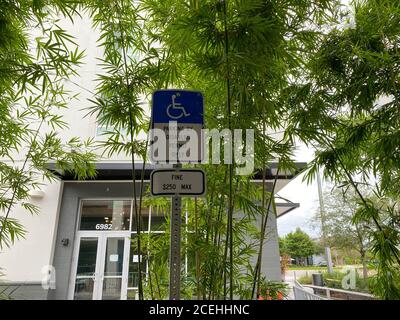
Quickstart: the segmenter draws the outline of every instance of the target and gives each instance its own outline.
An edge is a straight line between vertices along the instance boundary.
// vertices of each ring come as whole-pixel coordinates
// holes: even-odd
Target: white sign
[[[165,196],[169,195],[182,196],[204,196],[206,188],[205,174],[204,171],[197,169],[162,169],[160,170],[154,170],[151,174],[151,194],[154,196]]]
[[[109,257],[109,261],[112,262],[118,262],[119,258],[119,255],[117,254],[111,254]]]
[[[133,263],[138,263],[139,261],[139,255],[133,255],[132,260]],[[140,260],[142,261],[143,260],[141,256]]]

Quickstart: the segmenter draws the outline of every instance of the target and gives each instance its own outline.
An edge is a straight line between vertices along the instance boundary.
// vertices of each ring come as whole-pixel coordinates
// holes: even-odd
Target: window
[[[100,137],[105,135],[106,132],[111,131],[112,131],[113,128],[105,126],[104,126],[97,124],[96,127],[96,137]]]
[[[146,207],[142,207],[140,214],[141,224],[141,231],[145,232],[148,231],[149,220],[150,216],[150,208]],[[132,226],[131,228],[132,232],[136,232],[137,230],[136,218],[136,214],[134,209],[132,209]],[[139,199],[137,202],[138,208],[139,206]]]
[[[164,232],[163,224],[167,221],[163,211],[154,207],[143,207],[140,214],[141,224],[141,232],[159,231]],[[135,212],[133,208],[132,219],[132,227],[131,229],[133,233],[137,231]]]
[[[129,230],[130,215],[131,205],[131,201],[127,200],[83,200],[82,207],[79,230],[106,231],[118,231]]]
[[[96,127],[96,137],[101,138],[105,137],[106,136],[111,132],[116,132],[116,130],[114,126],[110,125],[109,126],[97,124]],[[121,136],[123,139],[127,139],[129,137],[129,133],[127,129],[123,128],[122,128],[118,130],[120,132]]]
[[[166,221],[166,219],[165,212],[162,210],[156,207],[153,207],[151,211],[151,215],[150,226],[149,231],[165,231],[165,227],[164,225]]]
[[[139,258],[137,247],[136,224],[133,211],[132,225],[131,246],[129,264],[128,291],[128,299],[137,299],[138,279],[138,266],[140,261],[141,265],[141,269],[143,284],[147,280],[148,282],[149,264],[149,259],[152,259],[143,252],[140,259]],[[166,217],[164,211],[155,207],[144,207],[141,211],[141,232],[149,233],[150,237],[148,241],[154,243],[157,239],[165,234],[165,230],[164,226],[166,221]]]

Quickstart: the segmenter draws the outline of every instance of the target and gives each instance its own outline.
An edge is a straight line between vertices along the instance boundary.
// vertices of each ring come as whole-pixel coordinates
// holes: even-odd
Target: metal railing
[[[39,291],[37,292],[43,292],[42,286],[42,282],[28,281],[23,282],[19,281],[14,282],[4,281],[0,281],[0,300],[4,300],[17,299],[21,300],[26,299],[32,299],[32,297],[23,290],[27,288],[25,287],[36,288],[41,288],[37,290]]]
[[[359,292],[351,291],[340,289],[326,287],[311,285],[303,285],[303,287],[307,288],[311,288],[315,290],[322,291],[326,292],[325,293],[326,299],[333,300],[331,299],[346,300],[351,300],[351,296],[354,300],[374,300],[375,298],[373,295],[365,293]]]
[[[306,290],[306,288],[301,285],[296,279],[294,282],[293,290],[294,292],[294,296],[295,300],[328,300],[328,299],[315,294],[310,292]]]
[[[319,286],[311,285],[302,285],[295,279],[293,288],[294,296],[295,300],[331,300],[335,299],[340,300],[374,300],[375,298],[373,295],[365,293],[358,292],[339,289]],[[307,288],[313,289],[315,293],[316,290],[324,292],[323,296],[318,294],[309,292]]]

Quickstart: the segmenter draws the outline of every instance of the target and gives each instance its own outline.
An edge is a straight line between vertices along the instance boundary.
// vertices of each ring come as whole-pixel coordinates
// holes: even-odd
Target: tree
[[[137,200],[136,187],[132,189],[137,235],[134,248],[140,254],[146,251],[150,264],[150,274],[156,282],[142,288],[142,271],[139,263],[139,297],[144,299],[144,292],[164,298],[161,284],[153,286],[166,271],[165,239],[153,242],[140,232],[144,172],[148,142],[137,139],[138,132],[148,132],[149,122],[141,97],[148,97],[155,89],[181,87],[202,91],[206,97],[206,124],[208,129],[255,129],[255,151],[254,158],[256,170],[262,173],[262,185],[258,186],[251,182],[253,176],[234,176],[237,165],[199,165],[208,173],[207,199],[185,201],[189,218],[187,240],[183,249],[193,261],[184,283],[187,296],[207,299],[240,297],[253,298],[260,287],[263,245],[268,235],[266,231],[268,216],[274,207],[273,195],[275,190],[276,179],[271,190],[267,188],[266,177],[269,162],[279,159],[279,172],[291,173],[296,169],[292,157],[295,136],[313,142],[335,127],[320,114],[319,96],[312,95],[306,106],[292,96],[307,78],[309,69],[312,78],[320,52],[313,63],[308,63],[317,50],[327,44],[325,32],[335,20],[338,2],[334,0],[257,0],[247,1],[217,0],[164,1],[146,0],[138,2],[129,0],[105,1],[101,0],[59,1],[26,1],[8,2],[0,10],[11,23],[6,25],[15,29],[11,41],[3,33],[3,44],[14,42],[19,44],[6,52],[16,52],[18,61],[1,60],[5,71],[11,66],[12,70],[1,79],[8,91],[5,101],[7,108],[3,118],[7,132],[2,149],[6,154],[16,141],[24,119],[17,126],[12,119],[12,105],[34,85],[40,84],[40,96],[49,108],[60,101],[55,98],[51,101],[50,96],[65,96],[61,88],[56,86],[73,71],[82,56],[78,49],[71,52],[64,44],[73,40],[50,20],[60,13],[72,19],[79,9],[87,11],[101,34],[99,41],[104,50],[102,58],[103,69],[99,77],[99,85],[91,100],[93,107],[90,112],[97,115],[99,123],[109,127],[103,144],[106,154],[124,153],[130,156],[132,164],[132,180],[136,177],[135,161],[142,158],[140,196]],[[55,159],[58,167],[68,170],[76,169],[79,178],[93,175],[92,155],[83,153],[87,146],[74,140],[65,146],[70,152],[66,154],[57,147],[52,155],[44,156],[42,152],[28,152],[27,161],[35,160],[33,168],[45,175],[44,164],[49,159]],[[25,32],[30,23],[39,25],[45,36],[36,43],[40,56],[39,60],[27,54]],[[5,180],[6,189],[12,185],[11,197],[4,198],[4,206],[9,209],[15,201],[22,201],[27,194],[26,189],[17,189],[24,176],[11,183]],[[60,120],[44,108],[34,109],[35,97],[26,109],[53,124]],[[36,148],[40,139],[40,126],[30,133],[35,139],[20,138]],[[277,140],[267,132],[280,129],[288,123],[289,127],[284,138]],[[306,125],[315,126],[324,125],[321,131],[310,134]],[[2,170],[11,181],[16,173],[6,166]],[[61,142],[52,138],[45,146],[62,146]],[[13,221],[7,215],[2,224],[2,231]],[[249,265],[250,257],[256,255],[256,265]],[[27,180],[25,185],[34,186],[34,181]],[[18,230],[18,223],[8,229]],[[22,85],[14,91],[14,83]],[[22,27],[16,19],[23,18]],[[53,90],[46,96],[48,87]]]
[[[285,236],[283,241],[284,245],[284,251],[293,258],[299,260],[303,260],[309,256],[315,253],[315,247],[314,243],[307,233],[303,232],[300,228],[296,228],[295,232],[290,233]]]
[[[233,297],[236,288],[248,286],[251,278],[252,298],[259,286],[262,257],[262,247],[266,237],[266,221],[273,205],[272,193],[266,191],[265,175],[269,162],[278,158],[280,170],[289,172],[295,170],[291,156],[293,144],[286,140],[276,140],[267,134],[267,129],[278,129],[285,121],[278,96],[293,78],[299,76],[305,60],[315,41],[319,41],[320,37],[317,26],[325,23],[332,18],[331,12],[335,9],[336,1],[229,1],[157,1],[144,1],[144,7],[149,14],[145,24],[151,30],[150,34],[169,55],[162,67],[170,78],[170,83],[179,86],[201,90],[207,98],[206,121],[207,128],[255,129],[255,168],[262,172],[264,177],[261,190],[254,189],[250,182],[251,176],[245,177],[233,176],[235,166],[209,165],[204,166],[210,181],[207,200],[191,207],[199,209],[198,214],[195,242],[190,244],[189,251],[196,251],[196,276],[203,297]],[[249,248],[243,242],[245,230],[253,230],[254,216],[261,216],[261,224],[257,233],[256,245]],[[249,266],[247,260],[253,249],[257,250],[258,258],[255,266]],[[242,220],[233,215],[234,211],[244,212],[246,219]],[[246,280],[239,271],[245,269],[251,274]],[[223,292],[218,292],[219,288],[223,288]]]
[[[353,12],[336,28],[329,33],[308,65],[308,71],[304,76],[303,81],[288,89],[285,101],[289,116],[287,135],[299,138],[317,151],[315,159],[309,165],[308,180],[312,179],[320,168],[324,168],[324,175],[337,185],[344,188],[351,187],[357,196],[361,206],[354,217],[354,222],[373,225],[368,234],[371,240],[371,251],[379,263],[378,271],[374,288],[376,294],[385,299],[400,299],[400,262],[398,216],[395,202],[398,197],[400,166],[398,147],[399,143],[400,115],[399,101],[400,94],[399,67],[400,1],[367,0],[353,2]],[[368,186],[378,198],[391,198],[392,207],[382,207],[362,194],[359,187],[364,184],[368,184],[371,180],[376,181]]]
[[[334,190],[333,192],[325,193],[324,199],[325,203],[324,225],[325,233],[325,239],[330,247],[347,251],[356,250],[360,257],[363,268],[363,278],[367,279],[368,275],[367,260],[367,255],[370,243],[369,244],[368,229],[372,227],[367,225],[364,222],[354,223],[354,218],[360,206],[357,195],[351,190],[344,192],[341,190]],[[319,228],[321,225],[321,217],[318,212],[314,217],[314,221],[318,223]]]
[[[19,221],[11,217],[13,208],[18,205],[33,215],[40,210],[30,202],[29,192],[39,188],[44,181],[54,181],[58,177],[48,169],[48,162],[54,162],[56,170],[73,172],[77,178],[84,179],[95,175],[94,161],[95,155],[91,150],[92,140],[82,141],[77,137],[65,142],[58,134],[59,129],[65,129],[67,125],[57,112],[61,109],[65,109],[73,98],[63,87],[64,81],[76,73],[76,69],[81,62],[83,52],[79,51],[72,37],[57,25],[57,17],[72,18],[73,14],[77,13],[78,1],[3,1],[0,7],[1,30],[0,35],[0,203],[0,248],[13,245],[14,241],[24,236],[26,231]],[[38,33],[35,39],[30,33],[33,26]]]
[[[208,182],[207,199],[185,199],[189,220],[187,240],[183,245],[191,262],[183,291],[190,297],[209,299],[233,298],[233,294],[250,299],[262,282],[260,276],[262,247],[266,237],[266,221],[274,206],[273,197],[274,190],[267,190],[266,177],[268,162],[279,158],[279,170],[289,173],[296,169],[291,158],[293,146],[292,142],[284,139],[278,141],[267,134],[268,129],[278,129],[285,120],[278,96],[291,80],[299,75],[314,41],[321,41],[318,27],[331,20],[337,1],[326,0],[315,2],[291,0],[283,1],[231,1],[209,0],[205,1],[147,0],[135,3],[129,0],[110,1],[88,0],[89,11],[95,26],[101,31],[101,45],[105,48],[104,66],[96,96],[92,99],[93,110],[100,122],[112,127],[103,146],[111,153],[124,152],[133,157],[141,157],[145,163],[146,143],[138,140],[133,133],[148,129],[149,121],[139,100],[139,96],[148,96],[156,89],[180,87],[202,91],[206,99],[205,125],[210,129],[255,129],[255,169],[263,172],[263,182],[261,187],[251,182],[252,176],[234,176],[236,165],[209,164],[200,166],[207,172]],[[151,247],[143,234],[137,237],[136,250],[140,250],[139,241],[149,254],[151,280],[161,279],[165,265],[165,239]],[[152,297],[163,295],[163,290],[152,281],[151,287],[142,289]],[[131,128],[128,141],[124,140],[120,130],[125,127]],[[249,265],[250,257],[258,254],[256,266]],[[261,225],[256,228],[255,222],[260,216]],[[235,216],[234,212],[242,212],[242,216]],[[141,215],[135,215],[139,222]]]
[[[289,255],[285,239],[285,237],[279,237],[278,241],[279,243],[280,254],[281,256],[285,255]]]

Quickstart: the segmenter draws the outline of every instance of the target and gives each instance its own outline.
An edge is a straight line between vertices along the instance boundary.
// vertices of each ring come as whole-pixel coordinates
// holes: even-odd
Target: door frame
[[[97,248],[96,263],[94,284],[93,293],[93,300],[99,300],[102,296],[102,289],[104,277],[104,273],[107,239],[110,238],[124,238],[123,268],[122,272],[121,295],[121,300],[126,300],[127,298],[128,279],[130,239],[130,231],[77,231],[74,243],[74,245],[71,266],[71,275],[69,281],[68,299],[73,300],[74,296],[77,271],[78,257],[79,259],[80,243],[82,238],[97,238],[98,243]]]

